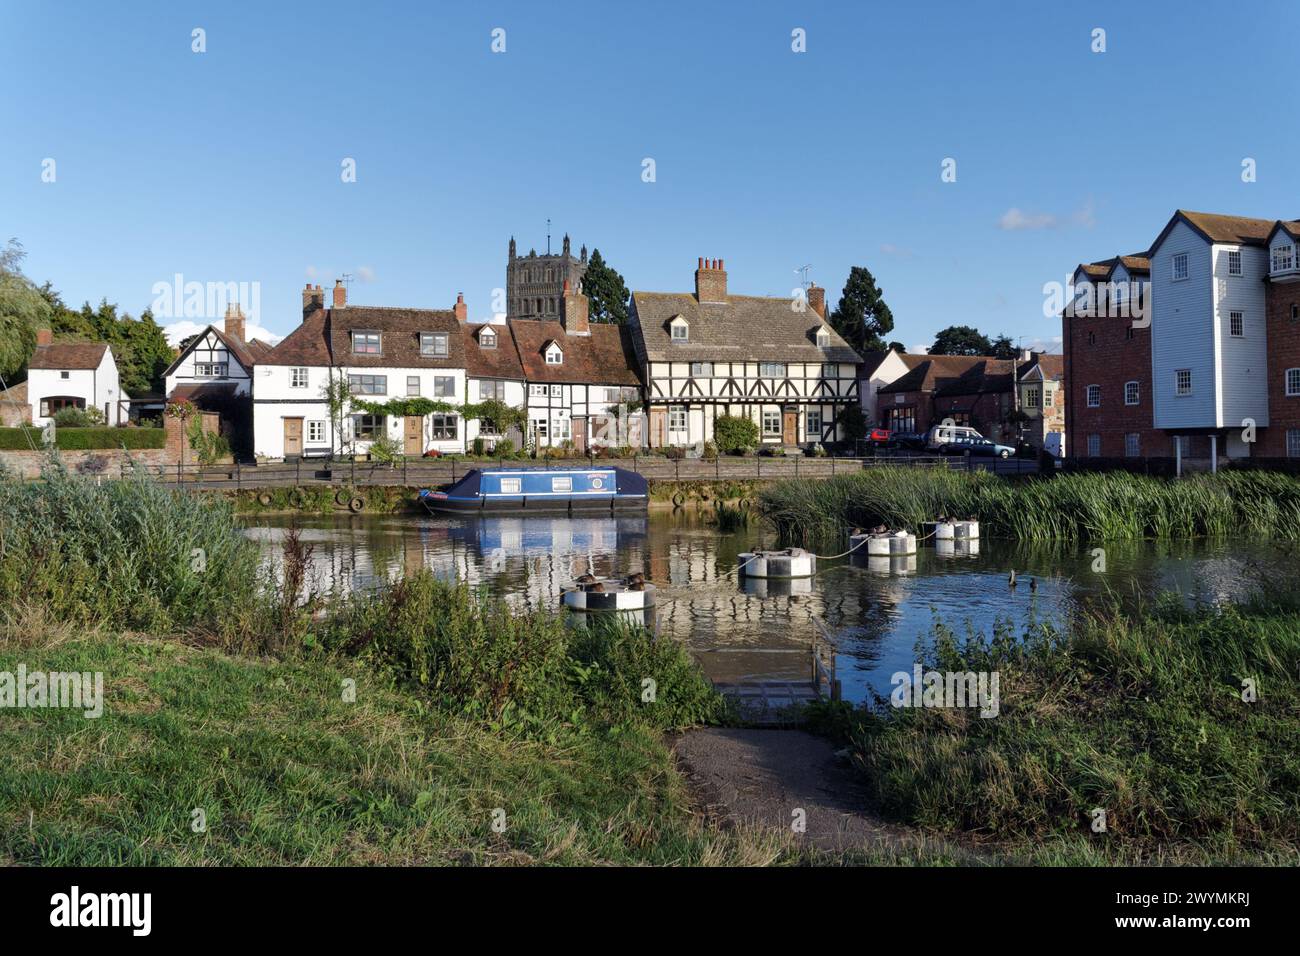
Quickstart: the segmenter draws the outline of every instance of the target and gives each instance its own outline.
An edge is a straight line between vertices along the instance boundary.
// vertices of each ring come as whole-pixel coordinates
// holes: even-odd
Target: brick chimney
[[[467,322],[467,307],[463,297],[463,293],[458,293],[457,300],[454,306],[454,312],[457,322],[463,324]]]
[[[53,341],[52,329],[48,328],[40,328],[36,330],[36,343],[38,347],[51,345]]]
[[[324,307],[324,294],[319,284],[314,286],[308,282],[305,287],[302,294],[303,310],[304,317],[316,309]]]
[[[333,292],[333,308],[339,309],[347,307],[347,290],[345,285],[341,279],[336,279],[336,283]]]
[[[240,305],[236,303],[231,303],[227,305],[224,320],[224,331],[226,336],[241,343],[246,342],[246,321]]]
[[[569,280],[565,279],[563,287],[561,319],[567,335],[590,335],[589,318],[589,303],[587,298],[580,288],[576,290],[571,289]]]
[[[807,289],[807,301],[811,308],[824,320],[826,320],[825,289],[814,284]]]
[[[727,280],[723,259],[706,259],[701,257],[698,261],[698,267],[695,273],[696,297],[699,302],[722,303],[727,302]]]

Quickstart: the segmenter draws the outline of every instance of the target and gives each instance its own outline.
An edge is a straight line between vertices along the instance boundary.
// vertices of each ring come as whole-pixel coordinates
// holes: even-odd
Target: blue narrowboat
[[[648,503],[648,481],[637,473],[614,467],[591,467],[587,468],[549,468],[543,469],[495,468],[473,469],[444,492],[421,489],[418,497],[430,511],[461,513],[609,513],[646,510]]]

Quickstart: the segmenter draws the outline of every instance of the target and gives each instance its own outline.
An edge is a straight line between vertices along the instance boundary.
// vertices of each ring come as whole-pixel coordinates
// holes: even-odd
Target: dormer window
[[[497,344],[497,336],[494,330],[485,328],[481,330],[479,337],[479,345],[483,348],[496,348]]]
[[[561,365],[563,361],[563,354],[558,345],[552,342],[547,347],[544,353],[546,365]]]
[[[823,326],[818,329],[816,333],[816,345],[820,348],[826,348],[830,346],[830,332]]]
[[[678,315],[671,320],[670,328],[671,341],[675,343],[684,343],[689,341],[689,323],[682,316]]]
[[[420,341],[421,355],[425,357],[442,358],[448,356],[448,334],[442,332],[420,333]]]
[[[1282,244],[1272,247],[1272,272],[1276,273],[1292,270],[1295,266],[1294,246],[1290,244]]]
[[[382,354],[382,338],[381,333],[373,331],[355,331],[351,333],[352,339],[352,350],[354,354],[372,354],[377,355]]]

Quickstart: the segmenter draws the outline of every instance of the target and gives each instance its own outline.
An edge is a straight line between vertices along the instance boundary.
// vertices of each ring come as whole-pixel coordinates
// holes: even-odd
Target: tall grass
[[[192,496],[169,490],[138,472],[125,480],[101,482],[69,473],[56,456],[46,464],[41,482],[26,482],[0,473],[0,608],[10,615],[37,606],[51,622],[157,632],[186,628],[217,628],[227,614],[252,602],[258,588],[256,547],[237,530],[229,504],[210,496]]]
[[[987,472],[882,468],[816,482],[782,481],[760,492],[760,506],[784,537],[797,541],[814,541],[841,536],[848,528],[880,524],[917,529],[921,523],[943,516],[978,519],[986,535],[1024,540],[1050,540],[1072,542],[1149,538],[1168,539],[1238,534],[1300,539],[1300,479],[1276,473],[1246,471],[1193,476],[1175,481],[1122,473],[1074,474],[1012,482]]]

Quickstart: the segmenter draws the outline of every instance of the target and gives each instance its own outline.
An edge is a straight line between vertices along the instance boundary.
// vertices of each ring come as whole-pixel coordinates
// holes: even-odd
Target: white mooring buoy
[[[606,578],[580,582],[573,588],[563,590],[561,596],[562,604],[571,610],[589,612],[612,611],[640,611],[655,606],[655,585],[642,581],[630,583],[625,579]]]
[[[743,577],[760,578],[804,578],[813,576],[816,572],[816,555],[801,548],[789,548],[779,551],[763,551],[742,553],[737,556],[741,563],[739,572]]]

